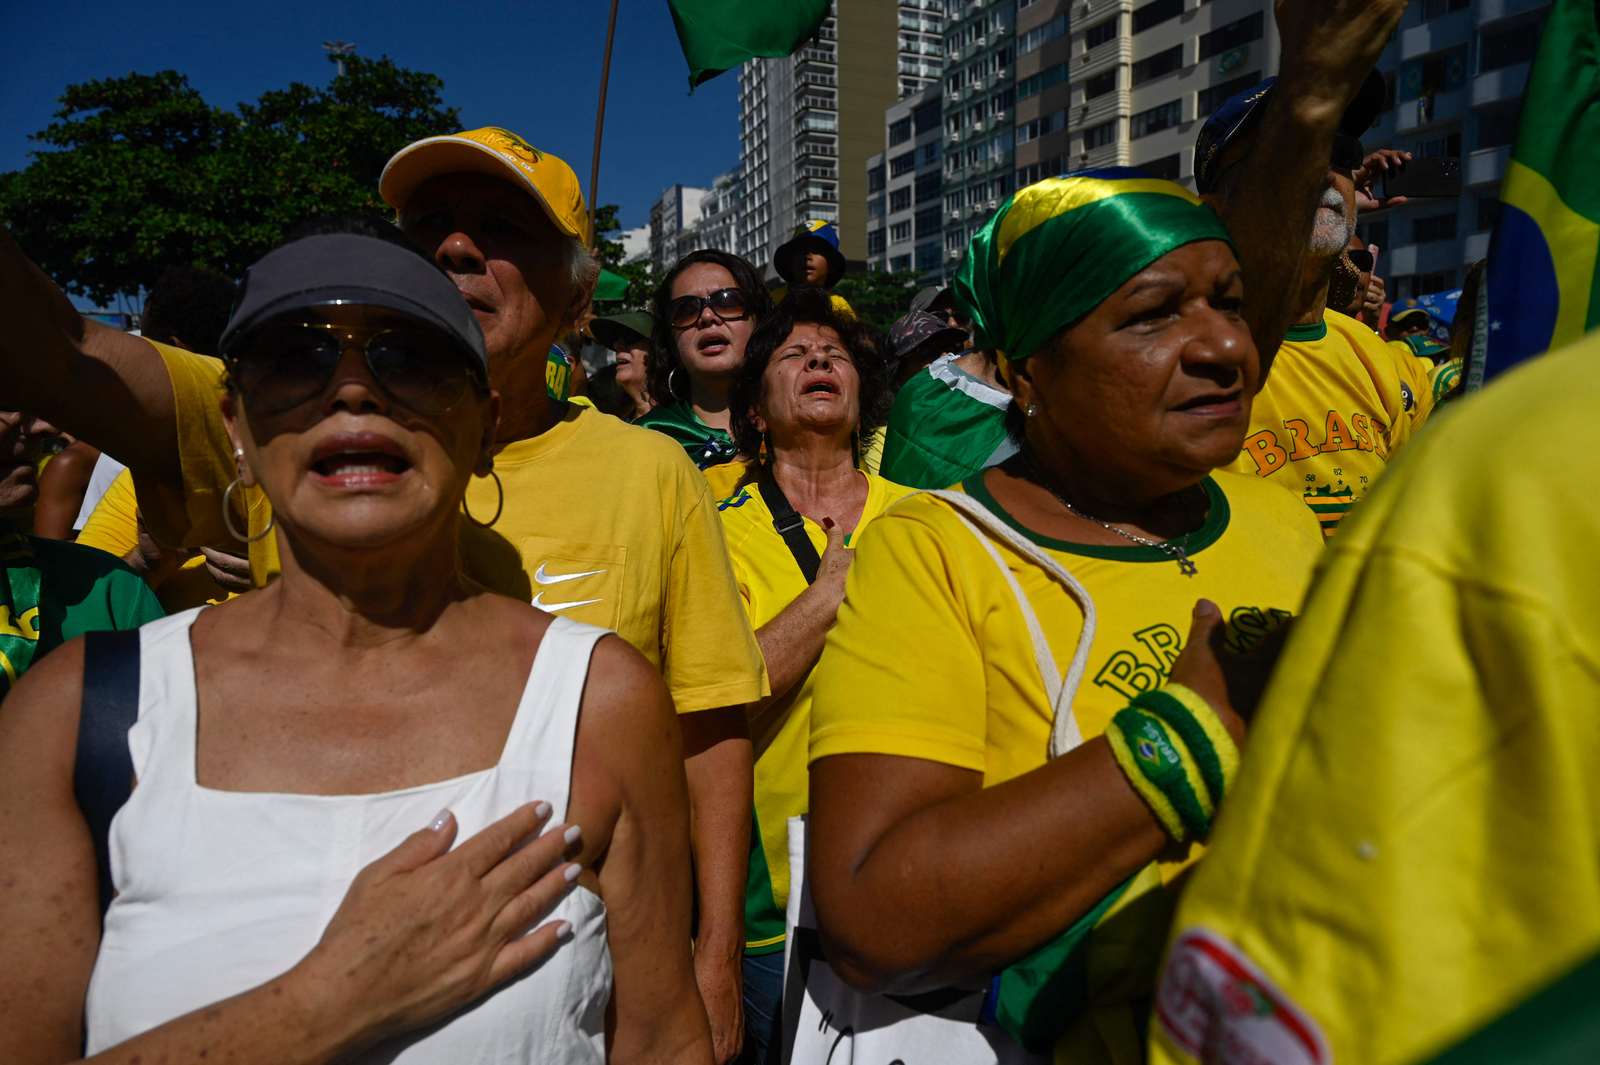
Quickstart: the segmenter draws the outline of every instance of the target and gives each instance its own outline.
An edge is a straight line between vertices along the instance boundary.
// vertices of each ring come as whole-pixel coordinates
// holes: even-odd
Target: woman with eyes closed
[[[649,365],[649,394],[658,405],[634,423],[673,436],[701,469],[731,461],[738,452],[730,433],[729,387],[744,361],[745,347],[755,327],[773,311],[773,301],[755,268],[744,259],[723,251],[704,249],[680,258],[658,287],[654,296],[655,346]]]
[[[1221,674],[1181,655],[1187,642],[1217,638],[1241,651],[1299,607],[1322,537],[1300,500],[1262,479],[1214,472],[1239,454],[1260,380],[1258,354],[1239,311],[1244,285],[1226,228],[1185,188],[1129,169],[1051,178],[1016,193],[974,240],[955,283],[959,309],[976,323],[982,347],[996,351],[1015,400],[1009,416],[1021,453],[945,492],[908,497],[859,536],[843,603],[816,670],[810,746],[809,882],[826,962],[858,989],[904,996],[946,988],[987,988],[1001,1028],[1030,1050],[1077,1063],[1143,1060],[1143,1023],[1167,924],[1166,882],[1196,853],[1236,766],[1246,722],[1229,707]],[[1078,989],[1045,1009],[1029,1008],[1044,973]]]
[[[79,1060],[85,1029],[88,1060],[245,1063],[710,1061],[709,1029],[691,974],[687,795],[672,704],[658,674],[619,637],[484,590],[460,576],[457,544],[468,480],[491,473],[500,397],[489,389],[483,335],[452,283],[397,232],[393,240],[344,233],[310,237],[276,248],[252,268],[222,345],[228,388],[221,400],[244,484],[259,484],[272,506],[283,571],[273,583],[218,606],[186,612],[140,630],[138,719],[126,736],[135,782],[109,831],[113,897],[100,922],[94,842],[73,796],[74,749],[86,658],[78,640],[28,674],[0,709],[0,865],[16,874],[0,904],[0,1060],[29,1063]]]

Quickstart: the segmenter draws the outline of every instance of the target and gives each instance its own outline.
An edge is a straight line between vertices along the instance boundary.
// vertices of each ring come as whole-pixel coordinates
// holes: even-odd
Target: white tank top
[[[333,796],[219,791],[196,784],[197,697],[190,633],[198,608],[142,628],[139,716],[128,737],[138,784],[111,824],[109,844],[116,896],[109,909],[86,1003],[89,1054],[99,1052],[177,1017],[262,984],[290,969],[315,946],[357,873],[449,807],[459,821],[458,844],[527,801],[544,800],[553,806],[551,825],[566,820],[579,706],[593,646],[606,631],[556,616],[541,642],[498,765],[464,776],[387,793]],[[574,935],[542,963],[444,1020],[377,1045],[355,1060],[368,1063],[603,1062],[604,1016],[613,983],[602,901],[582,886],[569,892],[548,918],[571,921]]]

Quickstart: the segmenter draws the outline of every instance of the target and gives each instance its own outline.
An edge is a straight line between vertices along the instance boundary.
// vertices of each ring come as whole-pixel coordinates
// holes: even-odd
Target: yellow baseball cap
[[[528,190],[559,229],[589,247],[593,245],[592,224],[576,173],[567,163],[552,154],[538,150],[516,134],[502,128],[487,127],[455,134],[424,138],[401,149],[389,160],[380,178],[380,196],[398,212],[421,184],[438,175],[461,172],[481,173],[503,178]]]

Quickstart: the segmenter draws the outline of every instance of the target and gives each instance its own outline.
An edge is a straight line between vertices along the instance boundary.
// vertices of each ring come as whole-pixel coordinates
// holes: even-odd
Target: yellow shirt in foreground
[[[765,667],[734,584],[732,567],[708,485],[678,444],[661,434],[631,426],[586,406],[571,405],[564,420],[543,435],[502,446],[494,466],[504,492],[504,509],[492,528],[461,522],[461,560],[466,575],[492,589],[579,621],[615,630],[662,670],[680,713],[748,703],[766,694]],[[173,380],[185,491],[182,495],[134,478],[146,524],[161,542],[189,546],[231,543],[222,523],[221,496],[236,472],[218,406],[222,368],[220,361],[157,344]],[[493,478],[474,478],[466,495],[468,513],[481,522],[494,517],[499,495]],[[259,586],[278,572],[278,538],[270,536],[250,546],[252,575]],[[247,501],[249,534],[265,529],[272,513],[263,492],[255,489],[234,492]]]
[[[994,786],[1044,766],[1053,721],[1024,616],[995,562],[947,504],[928,494],[903,501],[860,536],[843,603],[816,671],[809,760],[850,753],[877,753],[932,760],[981,773],[984,788]],[[1229,643],[1242,650],[1297,609],[1323,541],[1316,522],[1296,497],[1256,478],[1218,472],[1205,483],[1211,503],[1203,527],[1191,536],[1189,552],[1198,573],[1186,577],[1171,558],[1154,547],[1079,545],[1052,540],[1010,523],[1065,565],[1092,595],[1098,614],[1098,631],[1073,711],[1083,738],[1095,738],[1133,695],[1161,684],[1186,639],[1195,600],[1212,598],[1230,621]],[[1132,1060],[1143,1038],[1129,1000],[1149,991],[1165,930],[1163,906],[1126,949],[1090,949],[1090,995],[1096,1006],[1065,1040],[1072,1049],[1056,1059],[1073,1065]],[[995,545],[1031,602],[1060,669],[1071,662],[1083,616],[1065,590],[1036,565],[997,541]],[[979,474],[962,487],[1000,515]]]
[[[131,471],[124,469],[114,479],[87,520],[77,539],[77,543],[103,550],[121,559],[138,546],[137,504]],[[204,555],[197,554],[185,561],[155,589],[155,594],[163,609],[169,615],[194,607],[226,601],[232,594],[212,580]]]
[[[1265,386],[1254,400],[1249,433],[1239,458],[1227,469],[1271,480],[1301,496],[1320,521],[1325,535],[1332,536],[1348,509],[1363,497],[1385,468],[1391,454],[1406,441],[1427,413],[1417,407],[1419,390],[1403,384],[1395,352],[1363,322],[1330,310],[1319,325],[1291,327],[1271,366]]]
[[[1399,462],[1331,545],[1254,724],[1238,780],[1177,914],[1178,939],[1158,994],[1151,1060],[1167,1065],[1199,1058],[1184,1048],[1235,1044],[1251,1053],[1226,1059],[1399,1065],[1429,1059],[1600,949],[1600,617],[1593,599],[1600,582],[1600,499],[1591,489],[1600,437],[1600,334],[1543,358],[1457,403]]]
[[[752,851],[746,914],[747,952],[765,953],[782,947],[790,880],[786,819],[809,811],[808,755],[814,670],[750,721],[755,757],[755,815],[759,848]],[[753,629],[770,623],[809,586],[795,558],[773,524],[773,517],[757,487],[751,484],[718,504],[739,587]],[[859,521],[846,543],[853,543],[867,525],[897,501],[916,491],[865,473],[869,493]],[[819,524],[805,518],[804,529],[820,557],[826,546],[826,534]]]

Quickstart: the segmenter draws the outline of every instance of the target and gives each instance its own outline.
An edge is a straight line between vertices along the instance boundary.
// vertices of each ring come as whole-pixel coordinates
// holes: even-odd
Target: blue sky
[[[587,190],[608,5],[604,0],[494,0],[459,6],[410,0],[262,3],[178,1],[124,3],[0,4],[0,39],[9,42],[0,71],[0,172],[25,166],[32,146],[26,137],[47,125],[62,89],[71,82],[175,68],[213,105],[230,107],[293,81],[323,85],[334,73],[320,46],[326,38],[355,42],[363,56],[391,55],[400,65],[440,75],[447,105],[460,107],[465,128],[502,125],[573,164]],[[612,64],[599,189],[601,203],[619,203],[624,226],[643,225],[653,200],[671,183],[701,185],[738,162],[737,76],[731,71],[688,94],[686,68],[665,0],[621,0]]]

